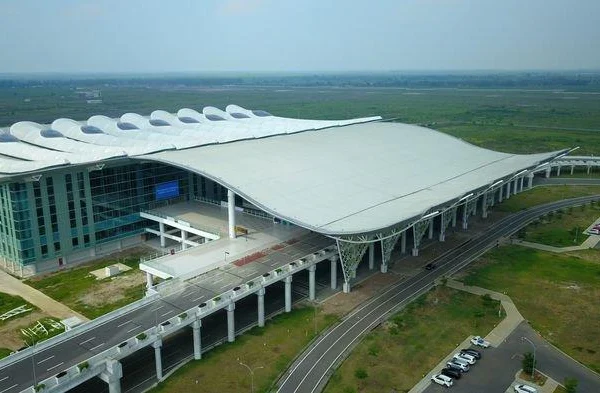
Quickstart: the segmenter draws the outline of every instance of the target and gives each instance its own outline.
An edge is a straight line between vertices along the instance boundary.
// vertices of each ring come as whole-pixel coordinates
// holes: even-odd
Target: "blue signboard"
[[[179,196],[179,185],[178,180],[157,184],[155,188],[155,196],[156,200],[162,200],[171,198]]]

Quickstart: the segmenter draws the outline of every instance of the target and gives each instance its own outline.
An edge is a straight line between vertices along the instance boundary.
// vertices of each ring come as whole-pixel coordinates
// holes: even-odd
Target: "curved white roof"
[[[525,169],[532,169],[564,152],[524,155],[507,154],[480,148],[445,134],[427,128],[397,123],[372,122],[256,140],[249,140],[228,144],[207,146],[179,151],[165,151],[144,156],[140,158],[162,162],[202,174],[230,188],[243,197],[273,215],[318,232],[334,235],[365,233],[382,230],[422,215],[430,209],[458,200],[469,192],[488,187],[498,180],[507,180]]]
[[[55,166],[96,162],[116,157],[127,156],[131,157],[166,150],[176,150],[206,145],[233,142],[242,140],[330,127],[351,123],[358,123],[382,119],[378,117],[334,121],[290,119],[273,116],[263,111],[248,110],[235,105],[230,105],[223,111],[214,107],[205,107],[200,114],[197,110],[184,108],[173,114],[163,111],[154,111],[149,118],[132,112],[115,119],[100,115],[92,116],[85,122],[61,118],[53,121],[51,125],[42,125],[31,122],[19,122],[11,126],[9,131],[0,129],[0,178],[12,175],[36,171]]]

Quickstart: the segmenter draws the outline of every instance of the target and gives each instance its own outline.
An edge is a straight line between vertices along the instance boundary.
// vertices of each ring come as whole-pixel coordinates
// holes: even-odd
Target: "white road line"
[[[118,325],[117,326],[117,327],[121,327],[133,321],[129,320],[127,321],[122,323]]]
[[[15,384],[1,391],[0,392],[1,393],[7,392],[8,391],[16,387],[17,386],[19,385],[17,384]]]
[[[49,360],[55,357],[55,355],[53,355],[49,357],[44,359],[37,362],[37,364],[40,364]]]
[[[9,378],[9,376],[7,376],[1,379],[0,378],[0,382],[1,382]]]
[[[153,312],[155,312],[163,308],[165,306],[163,305],[160,306],[156,308],[151,310]]]
[[[133,328],[128,330],[127,333],[129,333],[135,330],[140,328],[142,326],[137,326]]]
[[[95,337],[91,337],[93,338],[90,338],[80,343],[80,345],[82,345],[91,341],[95,339]]]
[[[196,294],[196,291],[190,291],[190,292],[182,296],[181,297],[183,298],[191,296]]]
[[[62,362],[60,363],[55,365],[47,369],[47,371],[49,371],[58,367],[64,364],[64,362]]]
[[[196,302],[201,300],[205,298],[204,294],[203,296],[201,296],[195,299],[192,299],[193,302]]]
[[[104,345],[106,343],[102,343],[94,347],[89,349],[91,351],[93,351],[98,348]]]
[[[174,310],[170,310],[165,313],[160,315],[162,317],[163,317],[169,314],[174,312]]]

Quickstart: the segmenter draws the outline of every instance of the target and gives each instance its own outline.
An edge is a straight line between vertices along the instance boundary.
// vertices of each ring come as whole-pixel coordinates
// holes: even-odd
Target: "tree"
[[[570,378],[568,377],[564,379],[564,383],[565,389],[567,393],[575,393],[577,392],[578,380],[574,378]]]
[[[528,352],[524,354],[524,357],[522,363],[522,368],[524,372],[531,375],[535,367],[533,354],[530,352]]]

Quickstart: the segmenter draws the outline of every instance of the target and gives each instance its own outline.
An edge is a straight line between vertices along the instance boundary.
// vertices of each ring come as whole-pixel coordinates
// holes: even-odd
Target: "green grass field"
[[[123,258],[107,257],[85,265],[39,277],[28,279],[25,283],[41,291],[47,295],[92,319],[123,306],[143,297],[145,285],[141,283],[122,290],[121,297],[116,301],[90,305],[82,301],[81,297],[94,291],[111,282],[111,279],[97,280],[90,272],[115,263],[122,263],[132,268],[132,269],[117,276],[118,280],[138,272],[139,257],[149,252],[145,250],[130,251]]]
[[[4,348],[0,348],[0,359],[4,358],[5,357],[9,356],[12,351],[10,349]]]
[[[28,314],[32,311],[37,309],[36,307],[29,303],[19,296],[15,296],[0,292],[0,315],[5,313],[18,307],[24,305],[26,305],[31,311],[26,312],[18,315],[5,321],[0,321],[0,327],[7,322],[11,321],[16,318],[20,318]]]
[[[445,356],[469,335],[475,332],[484,336],[502,319],[498,317],[499,302],[493,301],[485,301],[480,297],[446,287],[437,287],[410,304],[406,309],[395,315],[386,323],[369,333],[335,372],[325,389],[325,393],[407,392]]]
[[[531,224],[518,233],[519,237],[527,241],[544,244],[557,247],[565,247],[579,245],[589,237],[582,233],[588,226],[600,217],[600,204],[588,205],[583,206],[566,209],[559,211],[550,213]]]
[[[511,196],[508,200],[504,199],[502,203],[497,204],[494,208],[496,211],[512,213],[538,205],[564,199],[592,195],[600,195],[600,186],[584,186],[566,185],[564,186],[539,186],[516,195]]]
[[[237,337],[235,342],[222,345],[208,352],[201,360],[188,363],[175,372],[168,380],[150,391],[154,393],[179,392],[250,392],[250,377],[247,369],[238,363],[242,362],[251,367],[264,367],[255,371],[255,392],[268,392],[280,374],[285,371],[297,354],[314,338],[315,314],[313,307],[294,309],[291,313],[282,314],[267,322],[264,328],[255,328],[244,335]],[[316,324],[318,333],[338,320],[337,317],[316,312]]]
[[[600,372],[600,351],[597,345],[600,322],[600,250],[589,250],[585,253],[578,252],[571,255],[549,253],[518,246],[505,246],[490,251],[477,261],[469,270],[464,280],[466,284],[479,286],[501,292],[506,292],[513,300],[521,313],[544,338],[595,371]]]

